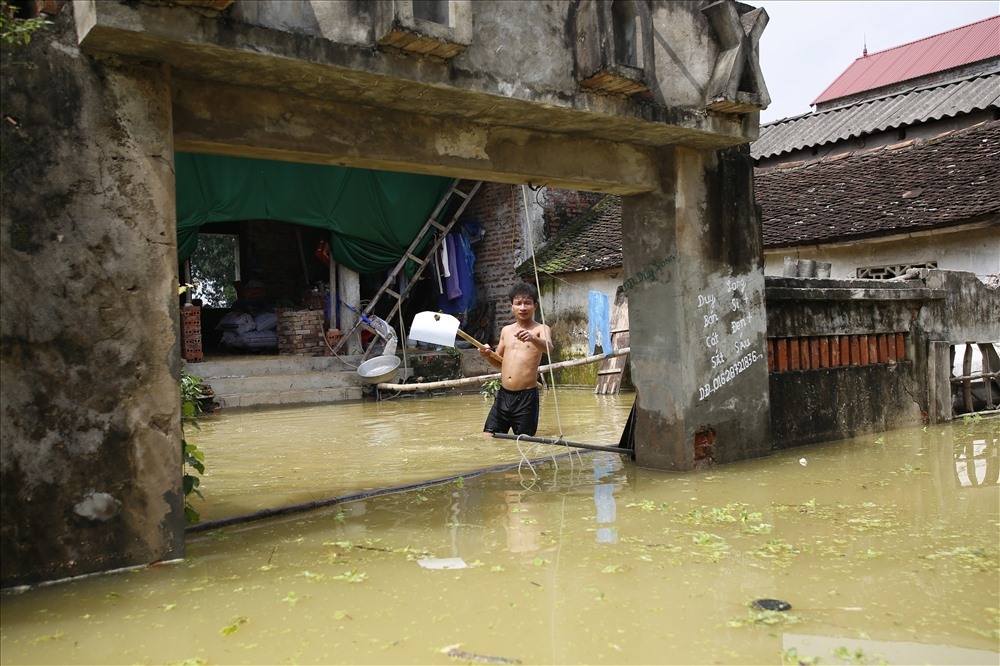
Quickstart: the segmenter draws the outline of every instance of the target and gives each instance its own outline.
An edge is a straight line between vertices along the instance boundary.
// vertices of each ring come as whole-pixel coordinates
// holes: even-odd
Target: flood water
[[[472,663],[579,664],[779,664],[784,663],[997,664],[1000,659],[1000,485],[1000,417],[911,429],[774,453],[769,457],[683,475],[639,469],[625,456],[598,451],[538,461],[562,448],[518,443],[479,436],[489,405],[478,395],[449,395],[214,415],[188,436],[206,453],[205,501],[194,501],[209,529],[189,534],[185,561],[65,582],[2,596],[2,664],[439,664]],[[545,394],[539,435],[604,445],[616,445],[633,399],[561,390]],[[214,529],[211,521],[443,477],[447,482]],[[756,610],[751,603],[772,598],[792,605],[785,611]],[[515,466],[477,476],[469,472],[506,464]]]

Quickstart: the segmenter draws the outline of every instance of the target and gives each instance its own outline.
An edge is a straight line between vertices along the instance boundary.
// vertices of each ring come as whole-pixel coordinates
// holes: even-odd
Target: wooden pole
[[[482,383],[489,380],[500,378],[500,372],[485,375],[433,382],[406,384],[400,384],[380,383],[376,387],[381,390],[408,391],[424,391]],[[600,354],[577,359],[573,359],[539,367],[538,373],[569,367],[599,362],[607,358],[628,354],[631,347],[625,347],[605,354]]]

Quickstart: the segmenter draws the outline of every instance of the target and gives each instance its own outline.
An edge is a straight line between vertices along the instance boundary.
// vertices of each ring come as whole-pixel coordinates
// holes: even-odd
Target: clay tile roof
[[[621,213],[620,196],[610,195],[599,201],[595,206],[572,222],[564,231],[536,251],[534,262],[537,266],[539,273],[554,274],[622,267]],[[517,273],[522,276],[533,273],[534,267],[530,258],[517,268]]]
[[[962,66],[1000,56],[1000,15],[912,42],[860,57],[814,100],[812,104],[819,104],[870,90],[957,68]]]
[[[996,186],[1000,179],[1000,121],[989,121],[978,125],[907,145],[869,151],[832,162],[817,162],[791,169],[757,170],[755,174],[756,198],[762,209],[764,246],[770,248],[865,239],[914,231],[985,222],[1000,224],[1000,195]]]

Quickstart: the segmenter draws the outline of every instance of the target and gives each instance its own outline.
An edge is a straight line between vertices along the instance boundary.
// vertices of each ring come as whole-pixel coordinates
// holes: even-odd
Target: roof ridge
[[[977,24],[996,20],[1000,20],[1000,14],[976,21],[924,37],[878,51],[869,53],[858,58],[855,61],[876,56],[882,54],[898,49],[905,48],[923,41],[933,39],[937,39],[944,35],[957,31],[966,29]]]
[[[854,107],[881,102],[897,97],[954,86],[979,79],[1000,76],[1000,71],[975,74],[956,79],[922,85],[913,85],[906,89],[893,92],[887,92],[879,96],[862,99],[851,103],[818,111],[813,111],[811,115],[820,115],[840,111]],[[901,84],[909,81],[915,81],[921,78],[919,76],[897,82]],[[961,68],[956,66],[956,70]]]

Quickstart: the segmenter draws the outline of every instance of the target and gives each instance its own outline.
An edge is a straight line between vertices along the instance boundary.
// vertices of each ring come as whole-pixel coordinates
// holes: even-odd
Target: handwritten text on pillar
[[[702,335],[706,353],[710,358],[710,380],[699,387],[699,400],[704,400],[732,381],[764,356],[756,350],[750,350],[751,343],[748,334],[755,315],[747,311],[746,290],[747,282],[745,278],[725,278],[724,283],[724,296],[718,297],[712,293],[698,293],[696,303],[702,323]]]

